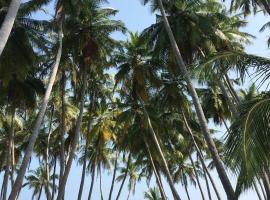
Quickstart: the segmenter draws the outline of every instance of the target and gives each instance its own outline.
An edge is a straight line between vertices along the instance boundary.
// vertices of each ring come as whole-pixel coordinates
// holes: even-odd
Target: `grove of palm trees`
[[[254,52],[260,51],[253,44],[260,35],[247,31],[251,22],[258,20],[257,14],[270,20],[270,0],[124,0],[131,2],[137,1],[154,20],[141,30],[130,30],[111,3],[118,0],[0,0],[0,200],[125,200],[200,200],[256,200],[270,200],[270,58],[246,50],[248,46]],[[270,34],[270,21],[254,32]],[[268,50],[270,38],[264,38],[264,45],[259,48]],[[140,13],[131,6],[128,11],[139,18]],[[129,20],[133,24],[142,22]]]

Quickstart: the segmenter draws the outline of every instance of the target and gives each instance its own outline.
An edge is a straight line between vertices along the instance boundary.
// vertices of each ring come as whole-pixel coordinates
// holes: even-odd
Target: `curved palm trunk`
[[[114,186],[116,176],[117,166],[118,156],[118,152],[116,149],[116,155],[114,163],[114,168],[112,181],[110,190],[109,197],[108,199],[111,200],[112,196],[112,194]]]
[[[167,18],[166,15],[163,5],[162,0],[158,0],[158,5],[160,9],[163,18],[164,24],[172,46],[178,66],[187,84],[188,89],[193,101],[194,106],[198,117],[203,134],[208,146],[209,151],[210,151],[216,168],[220,178],[228,199],[231,200],[234,198],[234,191],[232,186],[228,178],[224,167],[221,159],[220,158],[214,142],[209,131],[206,119],[196,91],[193,85],[187,69],[180,52],[172,31]]]
[[[143,102],[141,98],[140,101],[140,102],[143,108],[144,115],[146,119],[152,136],[154,140],[154,142],[157,148],[158,152],[158,153],[161,158],[162,163],[165,168],[165,172],[173,195],[176,200],[180,200],[180,197],[174,185],[172,177],[168,167],[167,162],[161,148],[155,132],[152,126],[150,118]]]
[[[63,197],[67,180],[68,178],[72,163],[75,156],[76,147],[79,140],[80,128],[83,116],[84,104],[84,98],[86,89],[87,81],[87,74],[85,70],[83,70],[83,82],[81,94],[80,105],[80,110],[78,118],[76,124],[74,140],[72,141],[70,153],[65,170],[63,177],[61,181],[61,185],[59,185],[59,189],[58,193],[57,200],[61,200]]]
[[[147,141],[145,137],[145,135],[143,135],[144,143],[145,143],[148,155],[148,157],[150,161],[152,167],[156,178],[156,181],[158,185],[160,192],[161,195],[163,200],[166,200],[167,199],[166,196],[165,192],[163,187],[158,173],[155,166],[151,153],[148,142]]]
[[[61,57],[62,53],[62,37],[63,33],[62,28],[62,24],[60,23],[58,32],[59,42],[59,46],[57,54],[55,64],[54,62],[53,68],[45,95],[39,112],[35,123],[33,131],[29,140],[29,142],[19,171],[15,182],[10,195],[9,200],[15,200],[16,197],[22,185],[22,184],[27,167],[32,153],[34,145],[38,135],[43,119],[47,106],[50,96],[56,77]]]
[[[81,200],[82,196],[83,189],[84,185],[86,170],[87,158],[87,156],[88,142],[89,144],[88,139],[86,139],[85,149],[84,151],[83,166],[81,179],[79,191],[78,196],[78,198],[76,199]],[[90,126],[89,123],[91,122],[88,122],[88,127]],[[89,127],[87,132],[88,134],[89,132]]]
[[[88,196],[88,200],[91,200],[91,197],[93,189],[95,176],[95,167],[93,170],[91,184]]]
[[[61,86],[61,108],[61,128],[60,132],[61,137],[60,154],[60,166],[59,181],[59,185],[61,185],[61,183],[65,168],[65,132],[65,91],[66,83],[65,70],[63,69],[62,68]]]
[[[7,148],[6,161],[5,172],[4,176],[3,189],[3,193],[2,200],[6,200],[7,195],[8,181],[8,177],[10,174],[11,178],[11,185],[13,185],[13,170],[10,171],[11,168],[13,168],[12,163],[12,146],[14,138],[14,123],[15,113],[15,109],[12,109],[11,113],[10,124],[10,128],[8,136],[8,143]]]
[[[129,165],[130,165],[131,158],[131,154],[129,154],[127,163],[126,168],[125,174],[124,175],[124,179],[123,179],[121,184],[120,187],[120,188],[117,195],[116,200],[118,200],[120,196],[122,190],[127,177]]]
[[[203,200],[205,200],[205,197],[201,186],[198,174],[193,160],[191,156],[189,156],[190,162],[191,160],[192,165],[195,175],[195,177],[197,181],[201,195]]]
[[[8,40],[10,34],[15,20],[20,6],[21,0],[12,0],[10,4],[6,15],[1,27],[0,32],[0,57],[2,53]]]
[[[202,153],[195,139],[192,131],[188,123],[184,113],[182,109],[181,108],[180,106],[181,113],[183,117],[183,120],[185,125],[188,130],[188,132],[190,135],[194,146],[199,157],[201,163],[203,167],[203,168],[208,176],[212,185],[218,200],[221,200],[221,198],[214,181],[204,161]]]

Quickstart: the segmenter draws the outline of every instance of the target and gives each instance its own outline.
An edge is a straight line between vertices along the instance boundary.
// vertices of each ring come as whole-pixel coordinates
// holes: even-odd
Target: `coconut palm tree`
[[[162,200],[162,199],[159,192],[158,188],[154,187],[155,188],[150,188],[150,189],[149,191],[144,193],[144,199],[151,200]]]
[[[191,80],[187,67],[182,55],[179,47],[176,40],[167,17],[168,12],[164,8],[162,0],[157,0],[158,7],[162,15],[162,20],[170,41],[172,50],[175,57],[178,68],[184,78],[186,82],[189,93],[192,98],[202,131],[213,159],[218,173],[222,183],[227,195],[228,199],[234,199],[234,191],[232,186],[229,180],[222,162],[214,142],[211,136],[203,110],[201,105],[196,91]],[[149,1],[144,1],[147,2]]]
[[[32,198],[33,200],[36,195],[37,197],[37,199],[40,200],[42,194],[43,188],[45,191],[47,197],[48,195],[48,194],[52,188],[52,183],[47,183],[47,174],[46,169],[40,167],[40,168],[37,169],[33,171],[30,171],[30,175],[26,176],[26,183],[22,185],[24,186],[22,187],[28,186],[29,188],[34,190],[33,193]],[[53,179],[52,175],[51,174],[50,179]],[[55,178],[57,178],[56,176]]]

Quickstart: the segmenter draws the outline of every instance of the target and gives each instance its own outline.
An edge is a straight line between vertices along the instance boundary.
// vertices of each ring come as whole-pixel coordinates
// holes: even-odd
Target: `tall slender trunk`
[[[56,187],[55,188],[56,184],[55,181],[56,183],[56,172],[57,158],[58,157],[54,156],[54,160],[53,173],[53,179],[52,194],[52,198],[50,199],[54,200],[54,198]]]
[[[13,175],[11,170],[12,166],[12,146],[14,138],[14,121],[16,110],[13,108],[11,108],[10,117],[10,125],[8,135],[7,149],[6,156],[6,161],[4,177],[3,188],[3,193],[2,200],[6,200],[7,196],[8,181],[8,177],[11,176],[11,187],[13,184]]]
[[[118,155],[119,153],[116,149],[116,154],[114,164],[113,178],[112,179],[110,191],[108,200],[111,200],[114,187],[115,180],[116,176],[117,168],[118,163],[117,165],[118,161],[117,163],[118,159]]]
[[[190,197],[187,186],[187,184],[184,184],[185,191],[187,195],[188,199],[189,200],[191,200]]]
[[[131,158],[131,154],[129,154],[127,163],[126,167],[126,171],[125,172],[124,177],[120,186],[120,188],[117,195],[116,200],[118,200],[120,196],[122,190],[127,177],[129,165],[130,165]]]
[[[180,200],[180,197],[174,185],[174,183],[170,172],[168,166],[167,162],[161,148],[155,132],[152,126],[150,118],[146,109],[143,101],[140,98],[140,102],[143,108],[144,115],[147,121],[152,138],[153,137],[155,145],[156,145],[158,152],[158,153],[161,158],[162,163],[165,169],[165,173],[167,177],[169,184],[171,190],[173,195],[176,200]]]
[[[52,127],[54,111],[54,105],[52,105],[51,115],[50,118],[50,122],[49,126],[47,142],[46,151],[45,165],[46,167],[46,180],[47,178],[46,188],[47,200],[51,200],[51,198],[52,198],[49,190],[50,176],[49,158],[49,151],[50,143],[50,139],[52,132]]]
[[[62,69],[61,73],[61,87],[60,85],[61,91],[61,122],[60,133],[61,137],[60,152],[60,166],[59,181],[59,185],[61,185],[61,183],[65,168],[65,164],[66,160],[65,155],[65,123],[65,94],[66,80],[65,71],[66,70]]]
[[[255,190],[259,200],[263,200],[263,198],[262,198],[259,190],[256,183],[254,183],[253,186]]]
[[[227,74],[226,73],[223,79],[227,85],[231,94],[234,98],[236,103],[239,104],[240,103],[240,99],[237,93],[233,87]]]
[[[1,37],[0,44],[0,57],[2,53],[8,40],[10,34],[15,20],[20,6],[21,0],[12,0],[10,4],[6,15],[3,22],[2,23],[0,30],[0,39]]]
[[[87,158],[87,151],[89,142],[88,138],[86,138],[86,142],[84,151],[83,166],[81,179],[79,191],[78,196],[78,198],[76,199],[81,200],[82,196],[83,189],[84,185],[86,170]],[[89,119],[88,125],[89,126],[87,127],[91,126],[89,125],[90,121]],[[89,128],[88,128],[87,133],[89,133]]]
[[[83,116],[84,104],[84,98],[86,89],[87,81],[87,74],[85,69],[84,68],[82,72],[83,80],[81,93],[80,106],[80,110],[78,118],[76,124],[74,139],[73,141],[72,141],[70,154],[68,160],[63,177],[61,181],[61,185],[59,185],[59,189],[58,193],[57,200],[61,200],[64,194],[66,184],[69,174],[73,160],[75,156],[76,147],[79,140],[80,130],[82,120]]]
[[[101,169],[99,169],[100,180],[99,178],[100,182],[99,180],[99,186],[101,198],[101,200],[104,200],[103,196],[102,185],[102,176]]]
[[[39,193],[37,200],[40,200],[43,188],[44,187],[41,187]]]
[[[146,146],[148,157],[150,161],[150,163],[153,169],[156,179],[156,181],[158,185],[160,192],[161,195],[163,200],[166,200],[167,199],[166,196],[165,192],[163,187],[158,173],[156,169],[156,167],[153,160],[149,146],[149,145],[146,139],[145,135],[143,135],[144,142]]]
[[[88,200],[91,200],[91,197],[93,189],[95,177],[95,170],[96,170],[94,167],[92,174],[91,184],[88,196]]]
[[[56,77],[61,57],[62,53],[62,37],[63,33],[62,28],[62,23],[60,22],[58,33],[59,41],[59,46],[57,54],[55,64],[54,62],[53,68],[45,95],[39,112],[35,123],[33,131],[29,140],[29,142],[19,171],[15,182],[10,195],[9,200],[15,200],[16,197],[22,185],[22,184],[27,167],[32,153],[35,142],[39,133],[39,132],[47,106],[50,96]]]
[[[213,200],[212,199],[211,193],[208,180],[205,170],[204,166],[202,169],[203,169],[203,174],[206,184],[208,194],[209,200]]]
[[[215,165],[220,178],[228,198],[230,200],[234,199],[234,191],[232,186],[227,176],[225,169],[221,160],[214,142],[209,131],[206,119],[196,91],[194,87],[193,86],[190,76],[180,52],[172,31],[167,18],[163,5],[162,0],[158,0],[158,5],[160,9],[163,19],[166,31],[167,31],[170,40],[175,56],[178,66],[187,84],[188,89],[193,101],[194,106],[199,120],[202,131],[208,146],[209,150],[210,151]]]
[[[195,177],[197,181],[201,195],[203,200],[205,200],[205,197],[201,186],[198,174],[193,160],[191,156],[189,156],[190,162],[191,160],[192,165],[195,175]]]
[[[205,171],[209,178],[214,190],[218,200],[221,200],[221,198],[214,181],[204,161],[202,153],[195,139],[192,131],[185,116],[184,112],[181,108],[180,106],[180,109],[183,119],[185,125],[187,129],[189,134],[190,134],[192,141],[192,142],[199,157],[201,163]]]

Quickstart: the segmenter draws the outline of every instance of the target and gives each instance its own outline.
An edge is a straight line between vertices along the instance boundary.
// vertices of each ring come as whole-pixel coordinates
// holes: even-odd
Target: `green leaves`
[[[232,170],[238,174],[238,181],[236,190],[236,194],[239,195],[245,189],[249,188],[255,180],[256,176],[261,176],[265,169],[268,169],[269,163],[270,151],[269,153],[270,145],[269,127],[270,121],[270,101],[269,94],[264,94],[253,99],[245,102],[240,106],[240,112],[239,116],[233,123],[226,139],[226,148],[225,152],[226,156],[226,163]]]

